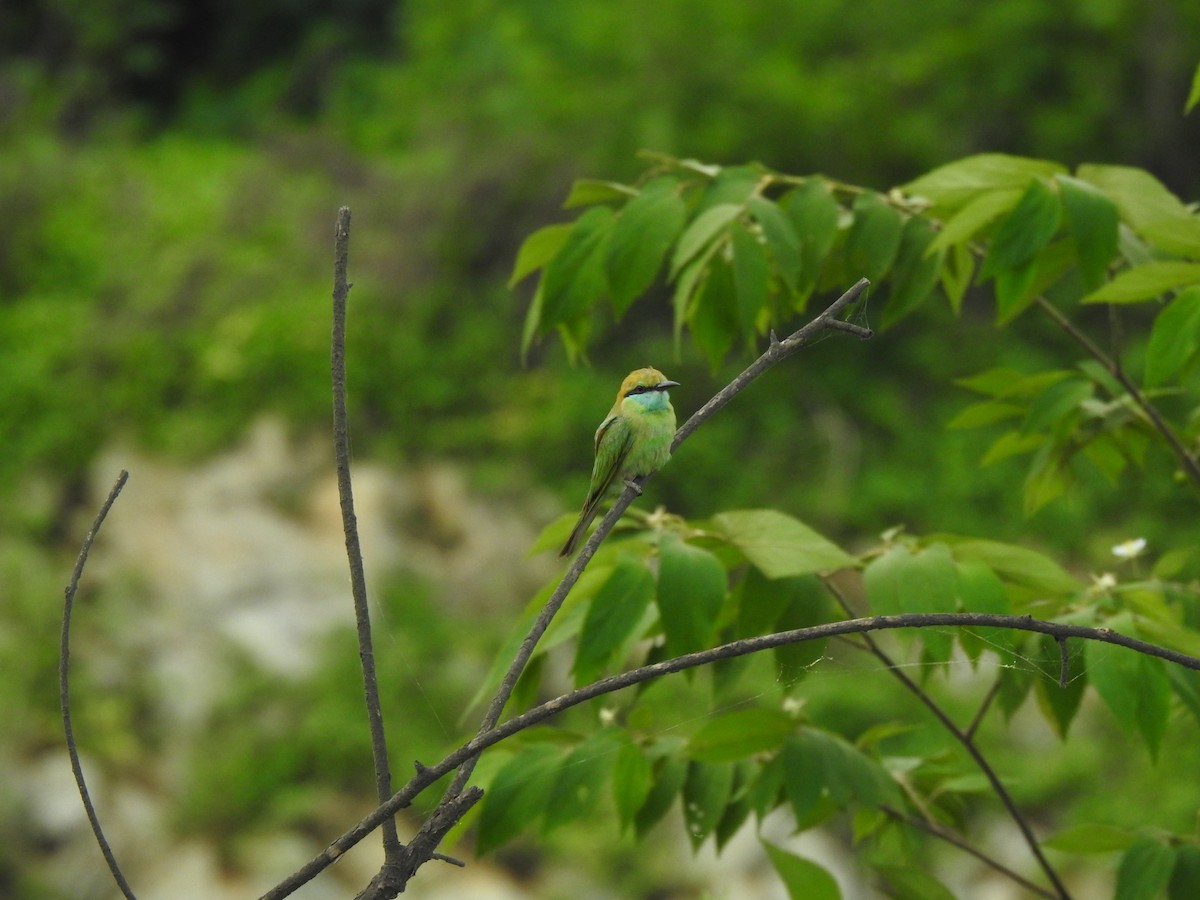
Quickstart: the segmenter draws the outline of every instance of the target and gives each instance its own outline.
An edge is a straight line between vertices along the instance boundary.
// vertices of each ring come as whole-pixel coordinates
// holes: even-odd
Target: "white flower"
[[[1147,543],[1145,538],[1134,538],[1113,546],[1111,551],[1113,555],[1119,559],[1133,559],[1142,554],[1146,547]]]
[[[1117,581],[1114,575],[1110,573],[1104,573],[1100,575],[1093,575],[1093,588],[1098,591],[1109,591],[1116,587]]]

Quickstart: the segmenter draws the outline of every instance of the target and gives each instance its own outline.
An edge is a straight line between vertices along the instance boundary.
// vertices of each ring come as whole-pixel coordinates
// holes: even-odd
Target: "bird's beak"
[[[665,380],[655,385],[655,390],[660,391],[664,391],[670,388],[679,386],[678,382],[667,380]]]

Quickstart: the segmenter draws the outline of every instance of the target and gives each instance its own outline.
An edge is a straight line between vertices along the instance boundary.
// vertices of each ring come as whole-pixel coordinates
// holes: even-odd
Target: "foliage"
[[[807,307],[813,293],[847,284],[862,272],[876,284],[885,330],[938,298],[960,316],[969,285],[991,284],[997,328],[1012,330],[1037,308],[1091,357],[1069,367],[1026,372],[992,368],[960,381],[985,399],[961,410],[951,428],[1011,427],[994,440],[982,462],[1029,456],[1023,499],[1030,514],[1069,492],[1082,466],[1116,484],[1129,470],[1173,461],[1188,491],[1200,490],[1200,471],[1194,453],[1200,416],[1200,314],[1200,217],[1145,171],[1085,164],[1072,173],[1054,163],[990,153],[950,163],[887,193],[753,166],[725,167],[657,156],[634,184],[577,181],[565,205],[584,209],[573,223],[550,225],[529,236],[518,255],[513,280],[540,274],[525,327],[525,348],[554,331],[572,356],[582,356],[596,331],[624,316],[661,276],[668,284],[676,341],[686,334],[716,368],[736,345],[751,345]],[[1051,559],[1025,547],[949,534],[885,534],[883,544],[852,555],[780,512],[750,509],[692,523],[660,512],[642,520],[642,530],[603,544],[538,653],[574,637],[577,685],[641,659],[649,662],[742,637],[832,620],[851,611],[829,572],[860,569],[863,599],[872,613],[991,612],[1107,627],[1196,655],[1200,652],[1200,598],[1194,549],[1186,542],[1162,552],[1150,575],[1080,581]],[[680,796],[688,833],[697,847],[711,836],[719,849],[747,818],[788,806],[800,830],[849,815],[859,852],[894,896],[949,894],[929,873],[887,853],[896,830],[962,828],[977,762],[894,753],[906,723],[879,713],[863,733],[812,720],[794,702],[796,686],[826,651],[819,647],[776,651],[774,677],[743,681],[745,665],[716,667],[705,689],[708,707],[734,709],[707,719],[687,737],[644,727],[673,717],[653,686],[605,710],[605,740],[621,748],[606,765],[593,764],[599,749],[543,736],[513,756],[495,777],[500,785],[535,769],[544,790],[524,794],[522,813],[497,819],[490,794],[481,817],[481,845],[490,849],[553,810],[555,823],[568,814],[554,798],[564,791],[590,798],[577,814],[591,815],[599,795],[609,794],[622,825],[643,833]],[[1175,709],[1189,713],[1182,729],[1194,735],[1200,716],[1195,673],[1098,643],[1063,658],[1051,638],[927,629],[899,640],[906,659],[919,659],[928,677],[957,658],[998,660],[993,696],[1009,717],[1034,693],[1042,714],[1065,741],[1090,685],[1123,728],[1157,758]],[[1198,836],[1122,833],[1116,896],[1188,895],[1199,887],[1190,871]],[[1114,322],[1130,307],[1150,310],[1146,344],[1103,350],[1071,320],[1105,303]],[[768,848],[794,896],[826,878]],[[1127,560],[1142,555],[1143,540],[1113,549]],[[538,545],[554,546],[564,525],[556,523]],[[1099,826],[1081,821],[1067,826],[1077,836]],[[1084,840],[1059,838],[1057,847],[1079,849]],[[568,764],[583,752],[590,767]]]
[[[949,164],[885,195],[816,176],[798,179],[757,166],[723,167],[656,158],[634,186],[578,182],[566,204],[589,207],[572,225],[550,225],[528,237],[517,258],[514,281],[540,271],[538,287],[526,318],[525,346],[554,329],[573,356],[581,356],[603,312],[619,319],[662,269],[672,289],[671,306],[677,340],[686,328],[715,369],[736,344],[749,345],[805,309],[813,292],[848,284],[861,274],[879,285],[885,329],[941,295],[958,314],[969,285],[990,282],[994,289],[996,323],[1003,327],[1036,304],[1075,336],[1081,336],[1059,310],[1071,312],[1090,304],[1130,305],[1155,303],[1165,294],[1177,295],[1155,320],[1146,352],[1143,390],[1128,381],[1126,366],[1082,338],[1094,357],[1069,370],[1029,374],[994,369],[963,380],[965,386],[989,398],[962,411],[952,426],[973,427],[1014,420],[1021,424],[994,441],[984,461],[1033,454],[1024,490],[1026,510],[1032,513],[1065,491],[1074,479],[1073,466],[1089,466],[1113,483],[1129,463],[1141,465],[1155,424],[1146,393],[1194,395],[1200,331],[1200,219],[1148,173],[1119,166],[1082,165],[1073,177],[1055,163],[989,153]],[[1198,436],[1194,403],[1166,442],[1178,454]],[[630,265],[628,247],[641,255]]]

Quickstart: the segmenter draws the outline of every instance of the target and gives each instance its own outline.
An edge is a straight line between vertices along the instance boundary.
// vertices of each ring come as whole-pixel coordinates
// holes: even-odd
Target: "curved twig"
[[[934,821],[911,816],[886,804],[880,807],[881,811],[894,820],[924,831],[934,837],[946,842],[966,853],[996,871],[1002,874],[1032,893],[1050,900],[1057,900],[1058,895],[1030,881],[1019,873],[982,852],[957,835]]]
[[[1108,629],[1040,620],[1027,616],[976,613],[924,613],[865,617],[744,639],[649,665],[605,678],[546,702],[471,739],[433,766],[422,766],[409,782],[388,800],[294,874],[262,896],[259,900],[282,900],[316,876],[388,818],[407,806],[428,786],[492,746],[563,711],[600,696],[673,673],[790,644],[847,635],[906,628],[993,627],[1047,634],[1057,638],[1079,638],[1114,644],[1200,672],[1200,659]]]
[[[122,469],[112,489],[99,511],[83,542],[69,583],[64,592],[64,611],[60,642],[59,677],[60,705],[67,749],[74,775],[92,830],[107,864],[119,888],[128,900],[137,900],[121,870],[101,826],[86,784],[72,727],[69,691],[69,669],[70,627],[74,600],[91,547],[109,511],[127,482],[130,473]]]
[[[346,400],[345,350],[345,331],[347,298],[351,286],[347,279],[351,210],[344,206],[339,209],[336,226],[331,349],[331,365],[333,404],[333,436],[338,489],[348,559],[366,707],[369,723],[378,797],[381,804],[392,794],[390,770],[374,660],[370,618],[363,562],[355,515],[349,461],[350,457]],[[395,864],[399,862],[401,847],[395,822],[390,819],[383,823],[383,842],[386,863]]]

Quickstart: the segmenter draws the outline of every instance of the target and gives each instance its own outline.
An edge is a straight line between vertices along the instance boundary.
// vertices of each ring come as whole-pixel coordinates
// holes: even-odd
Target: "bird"
[[[559,553],[560,559],[572,555],[597,512],[600,502],[616,484],[623,482],[641,491],[632,479],[656,473],[668,461],[676,426],[676,417],[667,392],[680,384],[668,379],[656,368],[648,367],[632,371],[622,383],[613,406],[595,433],[595,459],[588,493],[577,522]]]

